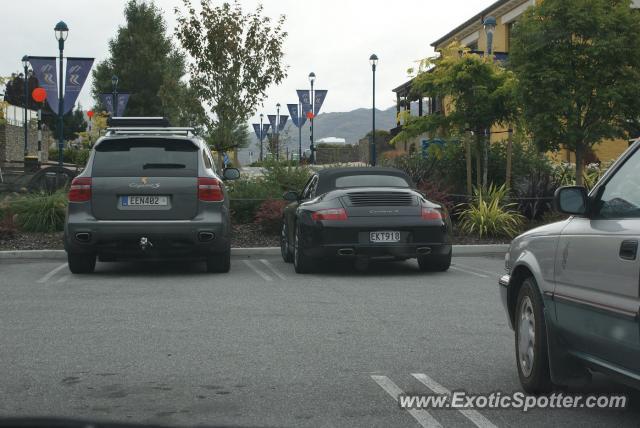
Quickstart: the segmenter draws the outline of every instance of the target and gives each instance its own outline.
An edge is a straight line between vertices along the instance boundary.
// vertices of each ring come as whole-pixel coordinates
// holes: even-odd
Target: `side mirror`
[[[572,215],[577,215],[582,216],[587,214],[588,201],[588,197],[586,189],[580,186],[568,186],[566,187],[562,187],[557,189],[554,195],[554,205],[556,210],[561,213]]]
[[[240,176],[240,171],[236,168],[227,168],[223,170],[223,179],[226,180],[235,180],[239,178]]]
[[[287,201],[291,202],[295,202],[299,200],[299,196],[297,192],[293,191],[288,191],[283,194],[283,198]]]

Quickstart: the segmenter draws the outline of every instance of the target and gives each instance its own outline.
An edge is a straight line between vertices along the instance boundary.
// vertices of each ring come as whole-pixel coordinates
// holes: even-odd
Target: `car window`
[[[203,161],[206,169],[212,169],[212,162],[210,158],[208,156],[205,149],[202,151],[203,157]]]
[[[356,175],[344,176],[336,178],[335,183],[335,188],[362,187],[409,187],[409,185],[405,179],[398,176],[374,174],[367,174],[363,175]]]
[[[598,215],[602,218],[640,218],[640,155],[637,150],[617,171],[606,184],[598,203],[599,211]]]
[[[96,177],[129,177],[152,176],[176,177],[197,176],[198,170],[198,149],[192,142],[184,140],[160,139],[123,139],[117,140],[105,141],[97,146],[92,168],[92,175]]]
[[[314,193],[316,186],[317,188],[317,175],[315,175],[310,178],[302,192],[302,199],[310,199],[312,194],[312,190]]]

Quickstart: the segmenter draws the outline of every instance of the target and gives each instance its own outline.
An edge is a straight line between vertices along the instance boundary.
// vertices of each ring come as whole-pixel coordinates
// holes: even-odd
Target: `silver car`
[[[238,169],[226,169],[221,178],[217,173],[209,148],[191,129],[156,126],[156,122],[166,126],[164,120],[142,119],[113,119],[118,126],[108,128],[106,136],[98,140],[91,153],[85,170],[72,181],[68,196],[69,201],[64,233],[64,245],[67,253],[69,269],[74,273],[88,273],[94,270],[97,256],[101,261],[125,260],[135,258],[180,258],[205,260],[208,272],[228,272],[230,265],[230,226],[229,203],[223,180],[239,178]],[[134,126],[141,123],[146,126]]]
[[[589,193],[582,187],[559,188],[554,197],[557,211],[570,215],[568,219],[529,231],[514,239],[505,260],[507,273],[499,281],[500,292],[510,325],[515,331],[515,350],[519,378],[525,391],[533,393],[547,392],[555,385],[572,386],[588,382],[593,371],[606,373],[631,386],[640,387],[640,259],[637,252],[640,233],[640,146],[636,143],[625,152]]]

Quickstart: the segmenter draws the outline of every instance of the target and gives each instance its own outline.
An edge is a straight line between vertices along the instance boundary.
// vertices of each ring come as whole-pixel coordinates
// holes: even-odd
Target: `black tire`
[[[447,255],[443,256],[433,256],[429,255],[423,256],[418,256],[417,260],[420,270],[426,272],[443,272],[447,271],[450,267],[452,258],[452,254],[450,250]]]
[[[228,273],[230,270],[230,265],[231,251],[229,247],[227,250],[221,253],[214,253],[207,255],[205,262],[206,262],[206,269],[208,273]]]
[[[294,258],[290,248],[288,237],[288,228],[286,220],[287,219],[283,219],[283,225],[281,231],[281,237],[280,241],[281,253],[283,259],[285,263],[292,263]]]
[[[305,274],[313,272],[315,263],[314,259],[304,254],[300,247],[300,236],[301,232],[299,226],[296,229],[294,244],[294,254],[293,261],[295,272],[299,274]]]
[[[90,273],[94,272],[96,263],[96,254],[76,254],[68,253],[68,266],[70,271],[74,274],[81,274]]]
[[[539,394],[549,392],[553,387],[550,376],[546,330],[546,322],[544,318],[543,304],[534,278],[530,277],[524,280],[518,295],[515,316],[515,349],[517,368],[520,382],[526,393]],[[525,348],[533,352],[521,352]],[[533,335],[530,334],[533,326]],[[532,362],[529,353],[533,357]]]

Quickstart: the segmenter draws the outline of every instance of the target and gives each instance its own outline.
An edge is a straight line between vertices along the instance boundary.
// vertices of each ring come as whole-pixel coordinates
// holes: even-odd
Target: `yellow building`
[[[491,16],[496,19],[496,25],[493,37],[493,52],[497,59],[508,57],[513,26],[527,9],[542,0],[499,0],[494,3],[437,40],[430,45],[439,53],[454,41],[468,47],[472,52],[483,54],[487,49],[487,39],[483,24],[486,17]],[[406,110],[416,111],[414,104],[418,104],[418,115],[429,114],[435,112],[447,113],[448,105],[433,99],[416,99],[410,93],[412,81],[408,81],[394,90],[397,97],[397,113]],[[605,162],[615,159],[628,147],[629,143],[625,140],[606,140],[594,146],[594,156],[599,160]],[[408,150],[404,146],[419,146],[421,140],[427,139],[425,134],[403,144],[399,143],[395,154]],[[493,127],[491,137],[492,142],[506,140],[506,129]],[[551,154],[555,159],[575,161],[575,157],[565,149],[559,152]],[[397,127],[391,130],[392,135],[396,135],[402,128],[399,121]],[[640,0],[633,1],[634,8],[640,7]]]

